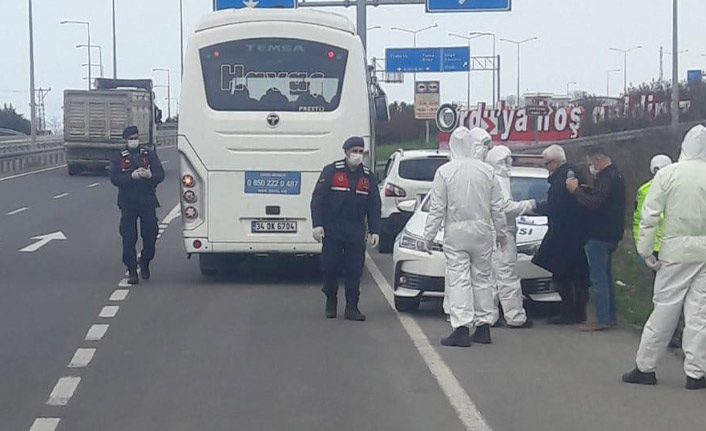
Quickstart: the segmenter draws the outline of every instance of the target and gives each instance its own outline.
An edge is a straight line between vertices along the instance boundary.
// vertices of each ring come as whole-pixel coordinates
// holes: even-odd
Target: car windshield
[[[438,168],[448,162],[448,157],[437,157],[439,156],[420,159],[403,160],[400,164],[399,169],[399,176],[404,179],[416,181],[424,181],[429,182],[433,181],[436,172]]]
[[[545,178],[521,177],[511,177],[511,185],[513,200],[517,201],[533,199],[537,201],[541,201],[546,200],[549,184]],[[428,195],[423,202],[421,211],[426,213],[429,211],[430,203],[430,199]]]

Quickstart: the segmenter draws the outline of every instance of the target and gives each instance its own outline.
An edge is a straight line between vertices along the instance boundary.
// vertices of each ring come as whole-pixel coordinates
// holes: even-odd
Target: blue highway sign
[[[480,12],[503,11],[510,11],[512,0],[426,0],[426,8],[427,12]]]
[[[233,9],[258,8],[284,8],[291,9],[297,7],[297,0],[214,0],[214,10]]]
[[[470,53],[468,47],[447,47],[443,48],[388,48],[386,51],[386,72],[411,73],[434,72],[460,72],[469,70],[470,60]]]

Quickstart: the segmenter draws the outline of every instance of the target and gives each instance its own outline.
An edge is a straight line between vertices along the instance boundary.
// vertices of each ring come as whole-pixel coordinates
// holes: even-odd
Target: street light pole
[[[33,11],[32,0],[28,0],[29,22],[29,44],[30,78],[30,93],[31,127],[31,140],[32,144],[36,144],[37,135],[36,120],[36,111],[35,88],[35,77],[34,54],[33,22]]]
[[[99,51],[99,63],[101,78],[105,77],[104,76],[104,67],[102,59],[102,46],[100,45],[91,45],[90,48],[97,48]],[[75,48],[86,48],[89,46],[84,44],[80,44],[75,46],[77,47]]]
[[[493,73],[493,98],[492,96],[493,103],[494,108],[497,102],[496,95],[496,87],[499,83],[499,77],[498,70],[499,68],[497,62],[496,43],[497,37],[495,33],[489,32],[471,32],[470,35],[476,37],[487,36],[491,36],[493,39],[493,64],[494,68]],[[497,82],[496,84],[496,73],[497,75]],[[498,98],[499,96],[499,90],[498,92]]]
[[[86,21],[65,20],[60,22],[62,24],[73,24],[86,25],[87,29],[87,44],[90,48],[91,44],[90,31],[90,23]],[[87,49],[88,57],[88,89],[90,90],[92,86],[92,79],[91,64],[92,66],[91,57],[91,49],[89,48]]]
[[[679,53],[678,32],[678,26],[679,22],[678,17],[678,0],[673,0],[673,56],[672,84],[672,126],[676,129],[679,125],[679,108],[680,104],[679,97],[679,72],[678,68],[679,64],[678,53]]]
[[[116,30],[116,17],[115,0],[112,0],[112,39],[113,61],[113,79],[117,79],[117,53]]]
[[[520,75],[520,49],[523,44],[539,39],[537,36],[531,38],[525,39],[521,41],[516,41],[508,39],[501,39],[499,40],[514,44],[517,46],[517,101],[516,106],[520,106]]]
[[[472,62],[471,51],[471,41],[480,36],[466,36],[454,33],[449,33],[449,36],[458,38],[466,40],[468,44],[469,56],[469,62],[467,74],[467,106],[470,111],[471,88],[472,84],[471,77]]]
[[[610,77],[611,73],[614,73],[621,72],[621,69],[613,69],[607,71],[607,84],[606,97],[609,97],[610,95]]]
[[[165,68],[153,68],[152,70],[156,72],[156,71],[165,72],[167,73],[167,89],[168,109],[168,118],[171,118],[171,89],[170,74],[170,70]]]
[[[624,92],[627,96],[628,91],[627,80],[627,57],[629,53],[638,49],[642,49],[642,44],[628,49],[610,48],[610,50],[618,52],[623,53],[624,57],[624,66],[623,70],[624,74]]]
[[[183,0],[181,0],[179,5],[180,9],[180,76],[184,77],[183,76],[184,64],[184,41],[183,43],[184,36],[184,32],[183,28],[184,24],[183,17]]]

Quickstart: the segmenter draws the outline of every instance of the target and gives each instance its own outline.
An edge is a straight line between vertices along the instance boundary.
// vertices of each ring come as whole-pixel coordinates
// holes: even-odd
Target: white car
[[[412,150],[408,151],[398,150],[389,157],[385,168],[384,179],[380,186],[380,192],[382,204],[382,229],[379,249],[380,253],[392,253],[395,239],[407,222],[411,214],[401,211],[397,206],[402,202],[411,200],[422,201],[431,188],[432,182],[437,169],[449,160],[449,154],[435,150]]]
[[[419,206],[412,200],[400,204],[400,209],[414,212],[404,229],[395,240],[393,259],[394,263],[394,286],[395,306],[398,311],[416,311],[423,299],[442,298],[444,294],[445,258],[443,252],[443,230],[438,234],[433,246],[431,255],[419,250],[428,214],[430,200],[427,196]],[[551,274],[531,262],[541,243],[548,229],[546,217],[534,216],[522,216],[517,219],[518,272],[522,281],[523,294],[526,300],[541,303],[560,303],[561,299],[551,280]],[[546,199],[549,186],[547,180],[548,174],[545,169],[532,167],[513,167],[511,181],[513,199],[518,200],[535,199],[542,202]]]

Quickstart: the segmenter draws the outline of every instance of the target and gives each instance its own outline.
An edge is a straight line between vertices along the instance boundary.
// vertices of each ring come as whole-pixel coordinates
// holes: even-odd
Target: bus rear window
[[[227,42],[204,48],[200,51],[207,101],[211,108],[218,111],[282,111],[305,112],[329,112],[338,108],[349,51],[329,45],[305,40],[278,38],[261,38]]]

